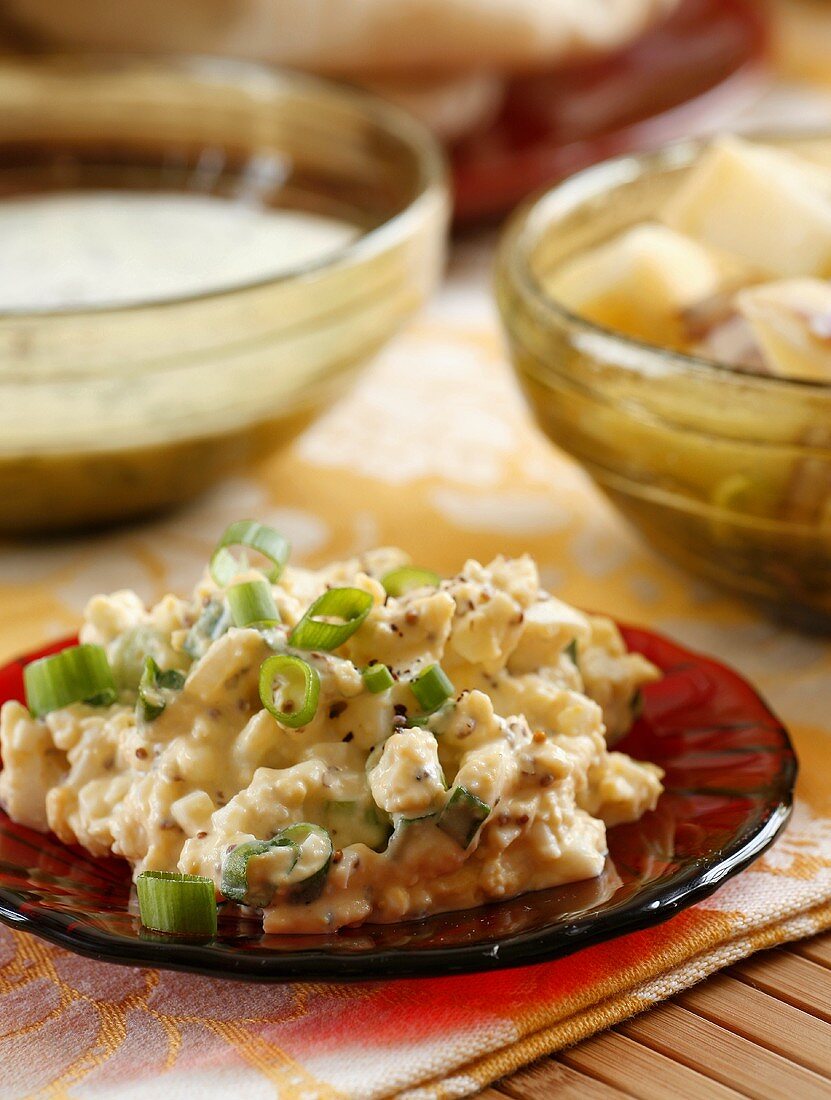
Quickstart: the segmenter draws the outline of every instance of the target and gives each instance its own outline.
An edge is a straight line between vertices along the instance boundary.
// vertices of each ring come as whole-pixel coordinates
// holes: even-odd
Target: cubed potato
[[[754,144],[735,137],[724,137],[713,143],[662,212],[662,220],[673,229],[721,251],[740,257],[764,274],[781,277],[831,275],[831,171],[777,148]]]
[[[631,229],[604,245],[580,256],[559,270],[548,286],[550,293],[572,311],[616,331],[656,344],[677,344],[681,337],[680,315],[688,306],[715,293],[720,283],[720,272],[716,261],[706,248],[681,234],[658,224],[644,224]]]

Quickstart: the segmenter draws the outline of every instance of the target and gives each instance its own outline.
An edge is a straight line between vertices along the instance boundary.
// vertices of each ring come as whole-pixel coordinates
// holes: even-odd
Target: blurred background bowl
[[[115,190],[213,195],[264,209],[308,212],[350,223],[354,239],[321,258],[252,282],[232,282],[206,292],[114,305],[53,311],[0,313],[0,529],[8,533],[77,528],[145,514],[184,501],[232,470],[285,444],[317,413],[418,307],[440,276],[448,209],[443,160],[433,138],[406,114],[374,97],[313,79],[234,61],[74,57],[4,60],[0,65],[0,200],[53,192]]]
[[[649,154],[612,160],[570,178],[517,212],[502,239],[497,266],[497,297],[517,374],[544,433],[581,463],[617,506],[659,550],[682,565],[749,598],[802,627],[831,630],[831,386],[755,375],[636,341],[573,315],[545,291],[546,283],[563,262],[641,222],[651,220],[700,155],[703,144],[690,141]],[[831,164],[831,135],[782,137],[774,139],[797,151]]]

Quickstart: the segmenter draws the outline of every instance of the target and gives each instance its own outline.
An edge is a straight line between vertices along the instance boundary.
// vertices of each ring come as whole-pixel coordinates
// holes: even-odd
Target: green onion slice
[[[314,899],[322,889],[331,864],[334,849],[329,831],[316,824],[303,822],[288,826],[268,841],[249,841],[232,848],[225,856],[222,867],[221,892],[226,898],[248,905],[263,907],[271,903],[278,890],[286,891],[288,900],[309,902]],[[269,857],[267,861],[258,857]]]
[[[138,877],[136,883],[141,923],[146,927],[161,932],[202,936],[214,936],[217,930],[217,913],[214,884],[209,878],[162,871],[144,871]]]
[[[270,584],[265,579],[235,584],[227,589],[226,594],[232,618],[235,626],[240,627],[268,628],[279,624],[280,616],[274,600]]]
[[[480,827],[492,810],[489,806],[462,786],[457,786],[439,816],[437,822],[437,827],[457,841],[462,848],[467,849],[471,843]]]
[[[222,600],[211,599],[203,608],[196,622],[189,630],[182,646],[183,651],[194,660],[200,659],[207,651],[211,643],[227,632],[231,624],[230,613]]]
[[[226,855],[222,863],[221,892],[225,897],[238,903],[261,907],[269,904],[277,888],[277,883],[271,882],[270,877],[287,876],[293,870],[300,856],[300,848],[296,843],[279,835],[269,841],[250,841],[235,846]],[[248,883],[248,863],[254,857],[269,854],[284,849],[285,864],[271,868],[271,874],[262,881]]]
[[[420,717],[425,717],[433,713],[441,707],[455,692],[454,686],[442,669],[439,664],[432,664],[421,671],[417,677],[410,684],[411,689],[422,709],[423,713]]]
[[[644,697],[641,689],[636,689],[630,700],[630,709],[633,719],[636,719],[642,716],[644,708]]]
[[[223,588],[248,564],[237,560],[231,552],[230,547],[241,547],[257,551],[271,562],[271,568],[266,574],[268,580],[273,583],[278,580],[288,560],[290,553],[290,544],[287,539],[275,530],[252,520],[242,520],[231,524],[226,530],[215,548],[210,561],[210,574],[215,583]]]
[[[320,683],[317,671],[303,659],[292,655],[278,654],[266,659],[260,667],[259,680],[259,694],[264,707],[283,725],[292,728],[299,728],[309,723],[316,713],[319,699]]]
[[[373,694],[379,694],[389,689],[394,683],[394,679],[389,669],[385,664],[378,663],[367,666],[362,673],[362,678],[367,690]]]
[[[572,639],[566,646],[564,651],[575,666],[578,666],[578,648],[576,639]]]
[[[372,595],[357,588],[343,587],[328,589],[310,606],[289,636],[289,645],[300,649],[330,651],[340,646],[357,631],[366,618],[373,605]],[[334,618],[341,622],[331,622]]]
[[[411,566],[403,566],[390,571],[381,578],[381,583],[389,596],[397,597],[418,588],[427,587],[437,587],[441,582],[439,575],[429,570]]]
[[[300,846],[300,857],[291,878],[298,883],[291,895],[291,900],[306,903],[313,901],[322,891],[331,865],[334,849],[330,835],[327,830],[316,824],[303,822],[285,828],[280,835]],[[309,846],[305,843],[313,836],[316,842],[312,851],[307,853]]]
[[[159,717],[166,707],[170,692],[179,691],[184,687],[185,676],[181,671],[173,669],[161,670],[152,656],[147,655],[145,659],[143,672],[138,691],[138,707],[141,717],[146,721],[152,721]]]
[[[115,680],[104,649],[99,645],[82,644],[66,648],[58,653],[31,662],[24,668],[24,680],[26,703],[33,716],[39,717],[77,702],[106,706],[113,702],[117,696]]]

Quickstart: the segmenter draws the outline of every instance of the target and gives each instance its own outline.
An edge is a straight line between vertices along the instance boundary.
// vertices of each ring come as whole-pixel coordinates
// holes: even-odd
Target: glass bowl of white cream
[[[15,533],[80,528],[148,514],[191,498],[237,466],[259,459],[292,439],[417,308],[439,278],[449,206],[441,156],[431,137],[410,117],[371,96],[311,78],[220,59],[63,58],[3,59],[0,69],[0,531]]]

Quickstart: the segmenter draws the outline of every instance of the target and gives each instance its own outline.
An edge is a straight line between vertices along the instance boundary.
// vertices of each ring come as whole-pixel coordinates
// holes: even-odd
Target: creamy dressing
[[[181,193],[105,191],[61,192],[41,196],[10,198],[0,202],[0,311],[43,311],[95,306],[109,306],[199,294],[274,277],[332,254],[359,235],[356,227],[344,221],[294,210],[270,209],[209,195]]]

